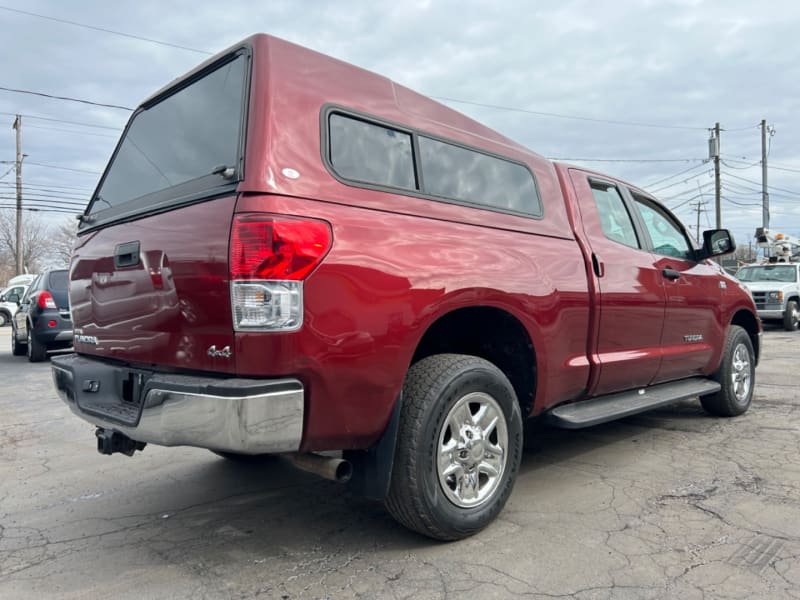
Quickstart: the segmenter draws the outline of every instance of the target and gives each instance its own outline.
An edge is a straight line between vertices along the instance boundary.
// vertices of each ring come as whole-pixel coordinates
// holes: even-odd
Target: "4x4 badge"
[[[220,350],[217,350],[216,346],[213,345],[208,348],[207,353],[208,356],[216,358],[216,357],[229,358],[232,356],[232,353],[229,346],[226,346]]]

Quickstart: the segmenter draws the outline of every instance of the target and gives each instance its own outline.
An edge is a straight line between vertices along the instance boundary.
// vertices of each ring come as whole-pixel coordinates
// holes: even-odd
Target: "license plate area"
[[[82,411],[128,426],[136,426],[140,418],[145,396],[145,388],[151,374],[141,370],[119,368],[111,371],[104,369],[94,373],[82,372],[80,378],[75,382],[76,401]]]

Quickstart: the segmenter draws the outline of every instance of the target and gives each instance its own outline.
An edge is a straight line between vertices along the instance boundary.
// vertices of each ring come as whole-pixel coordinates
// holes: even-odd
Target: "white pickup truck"
[[[790,331],[797,330],[800,319],[800,263],[790,263],[781,262],[756,265],[749,265],[741,268],[736,274],[737,278],[747,286],[753,297],[759,317],[764,321],[782,321],[785,330]]]

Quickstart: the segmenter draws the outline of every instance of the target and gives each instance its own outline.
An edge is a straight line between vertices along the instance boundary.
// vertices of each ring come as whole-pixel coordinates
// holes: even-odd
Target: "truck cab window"
[[[641,247],[630,215],[618,190],[612,186],[608,186],[592,182],[592,190],[604,234],[610,240],[635,248]]]
[[[656,254],[678,258],[686,260],[691,260],[693,256],[693,251],[683,231],[668,214],[655,205],[640,197],[634,196],[637,205],[653,244],[653,250]]]

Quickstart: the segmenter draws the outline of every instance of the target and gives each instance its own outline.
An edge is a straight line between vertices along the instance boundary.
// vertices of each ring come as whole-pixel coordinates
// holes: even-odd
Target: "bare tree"
[[[50,242],[50,266],[64,268],[68,267],[72,251],[76,238],[78,224],[74,218],[65,218],[53,231]]]
[[[48,228],[37,214],[26,214],[23,220],[23,265],[28,272],[35,273],[41,269],[49,253]],[[16,218],[14,210],[1,210],[0,215],[0,258],[4,265],[10,265],[12,269],[16,262]]]

